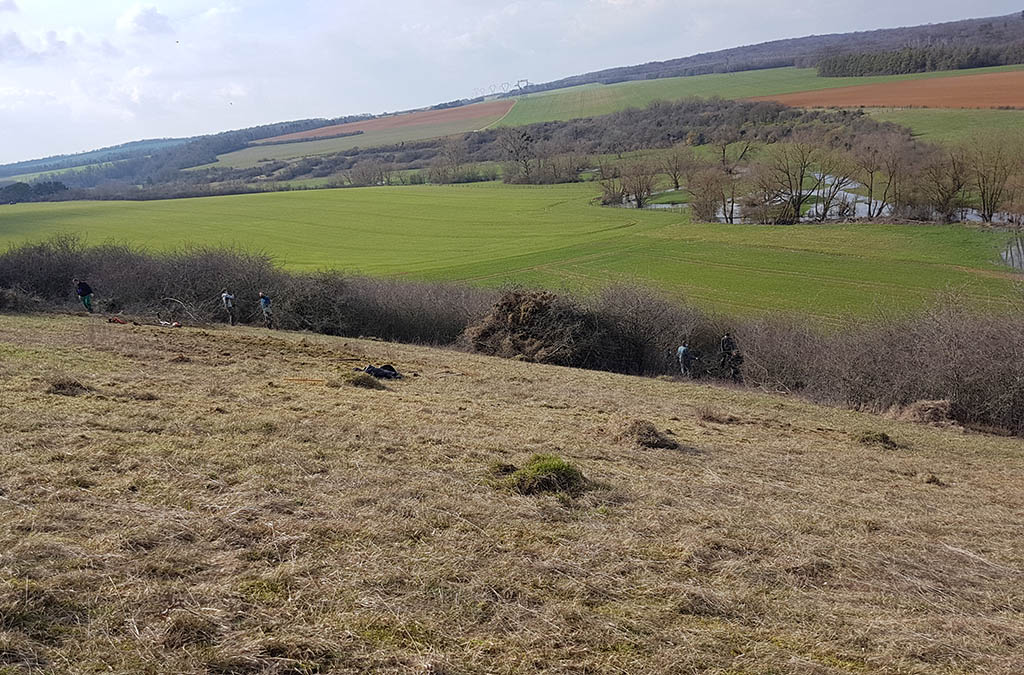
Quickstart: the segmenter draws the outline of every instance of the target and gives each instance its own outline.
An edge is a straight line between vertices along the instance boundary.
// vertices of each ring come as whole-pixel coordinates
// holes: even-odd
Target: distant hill
[[[0,178],[59,170],[107,162],[117,161],[172,148],[190,142],[191,138],[164,138],[135,141],[79,153],[60,155],[0,165]]]
[[[824,57],[844,53],[883,51],[913,46],[949,45],[994,46],[1019,41],[1024,30],[1024,12],[1010,15],[917,26],[787,39],[711,52],[675,59],[601,70],[529,86],[508,95],[545,91],[587,84],[610,84],[627,81],[754,70],[792,66],[813,67]]]
[[[506,95],[510,97],[586,84],[604,84],[796,66],[815,66],[827,56],[877,54],[881,52],[910,49],[930,53],[936,49],[960,53],[961,48],[994,49],[1020,43],[1024,30],[1024,15],[1018,14],[927,25],[780,40],[675,59],[596,71],[519,89]],[[247,149],[259,141],[352,122],[363,122],[381,116],[363,114],[331,119],[304,119],[187,138],[168,138],[137,141],[77,154],[56,156],[0,165],[0,185],[20,180],[69,180],[74,169],[74,187],[93,187],[103,183],[131,185],[159,183],[180,179],[182,170],[214,163],[222,155]],[[418,109],[423,111],[463,107],[481,99],[460,99]],[[561,119],[549,115],[544,119]]]

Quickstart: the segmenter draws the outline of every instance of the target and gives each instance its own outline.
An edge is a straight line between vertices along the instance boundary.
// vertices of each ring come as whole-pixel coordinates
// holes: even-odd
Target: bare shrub
[[[593,312],[601,318],[602,322],[610,327],[622,344],[622,351],[629,357],[613,369],[632,374],[656,375],[671,372],[678,372],[675,362],[676,348],[685,341],[694,339],[699,327],[708,323],[708,319],[698,310],[675,303],[654,291],[642,287],[627,285],[617,285],[605,289],[595,298],[588,303]],[[695,349],[696,342],[691,342]]]

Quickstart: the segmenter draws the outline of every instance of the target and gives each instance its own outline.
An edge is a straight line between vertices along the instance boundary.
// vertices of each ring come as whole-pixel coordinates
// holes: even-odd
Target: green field
[[[915,79],[963,76],[1020,69],[1024,66],[1004,66],[967,70],[930,72],[906,75],[838,78],[818,78],[815,69],[784,68],[698,76],[624,82],[610,85],[586,85],[528,95],[519,99],[513,109],[500,123],[505,126],[510,126],[607,114],[631,107],[643,107],[656,100],[674,100],[692,96],[737,99]]]
[[[512,282],[558,289],[593,290],[614,281],[642,281],[709,307],[735,313],[800,312],[834,321],[850,315],[865,316],[879,310],[905,310],[921,306],[941,291],[955,289],[994,307],[1016,293],[1013,276],[995,262],[1007,235],[955,226],[817,225],[778,227],[689,223],[686,213],[613,209],[591,205],[596,186],[585,184],[539,187],[490,184],[447,187],[425,186],[308,191],[147,202],[83,202],[0,206],[0,243],[11,244],[67,232],[81,233],[92,244],[112,240],[132,242],[156,249],[171,249],[190,244],[237,246],[269,252],[286,268],[301,270],[332,268],[375,275],[499,285]]]
[[[888,121],[911,128],[915,135],[925,140],[935,142],[951,142],[961,140],[971,133],[983,130],[1001,132],[1021,132],[1024,128],[1024,110],[963,110],[941,109],[873,109],[869,111],[872,117],[881,121]]]

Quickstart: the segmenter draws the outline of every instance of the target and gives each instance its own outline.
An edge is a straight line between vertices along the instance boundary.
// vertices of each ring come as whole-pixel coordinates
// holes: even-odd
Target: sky
[[[267,0],[0,0],[0,163],[78,152],[140,139],[197,135],[287,120],[397,111],[481,94],[523,79],[538,83],[595,70],[673,58],[776,39],[1008,14],[1022,10],[1021,2],[942,0],[819,0],[802,3],[773,3],[762,0]]]

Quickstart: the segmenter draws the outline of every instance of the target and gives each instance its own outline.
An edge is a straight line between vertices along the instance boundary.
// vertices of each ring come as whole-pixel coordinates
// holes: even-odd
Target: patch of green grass
[[[493,472],[504,477],[501,484],[522,495],[533,495],[545,493],[559,493],[569,495],[578,495],[586,489],[587,481],[579,469],[559,456],[548,454],[534,454],[521,469],[510,465],[501,465]]]
[[[632,107],[641,107],[657,100],[674,100],[690,97],[748,98],[859,85],[942,77],[952,77],[1022,69],[1024,65],[887,76],[828,78],[819,78],[814,68],[783,68],[732,73],[625,82],[608,85],[586,85],[528,95],[518,100],[515,106],[501,122],[501,126],[513,126],[555,120],[562,120],[606,114]]]
[[[980,131],[1011,132],[1019,132],[1024,126],[1024,111],[1018,110],[884,109],[872,109],[868,111],[876,120],[891,122],[910,128],[916,136],[924,140],[935,142],[953,142],[962,140],[970,134]]]
[[[75,202],[0,206],[0,245],[39,240],[63,232],[79,233],[91,244],[115,239],[165,251],[189,245],[235,246],[266,251],[287,269],[306,271],[329,268],[377,276],[456,281],[492,287],[515,284],[591,293],[614,282],[645,283],[708,308],[734,314],[801,313],[833,321],[885,311],[909,311],[931,301],[938,292],[954,288],[986,307],[999,306],[1015,294],[1013,278],[997,263],[1008,234],[956,226],[912,226],[857,224],[802,225],[786,227],[689,223],[689,213],[607,208],[590,203],[599,193],[596,185],[516,186],[491,183],[460,186],[419,186],[306,191],[145,202]]]

